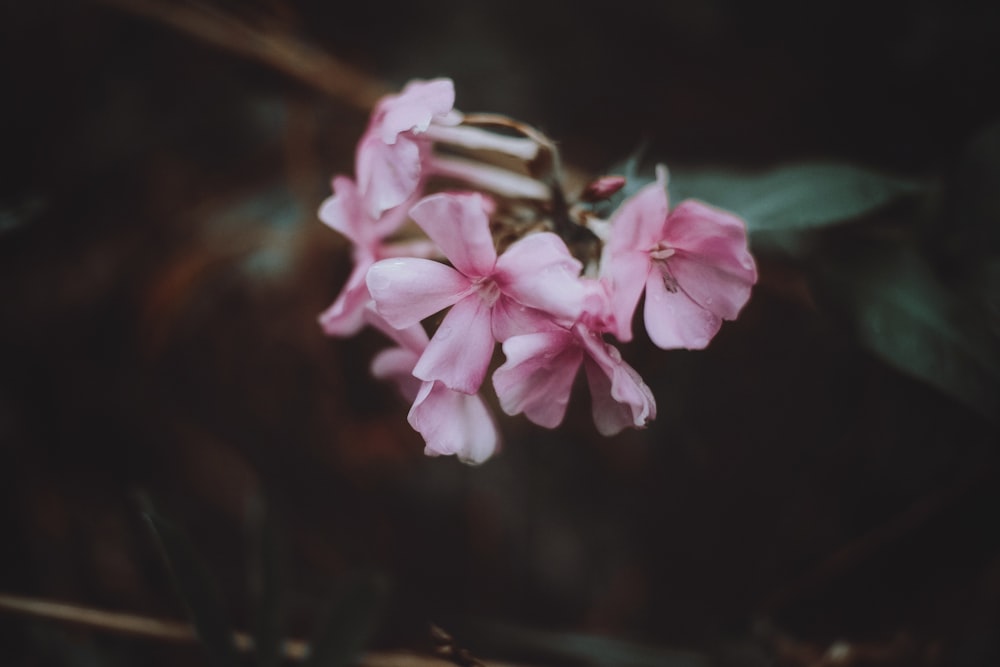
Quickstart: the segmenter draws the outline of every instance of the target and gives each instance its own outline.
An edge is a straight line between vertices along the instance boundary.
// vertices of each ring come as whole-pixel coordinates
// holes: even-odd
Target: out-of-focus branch
[[[158,0],[98,0],[103,4],[133,15],[159,22],[205,42],[270,66],[364,112],[369,112],[377,100],[387,92],[387,88],[377,79],[317,48],[307,45],[278,26],[260,29],[205,3]]]
[[[140,636],[156,640],[183,643],[194,643],[197,639],[194,628],[188,623],[91,608],[77,605],[0,593],[0,610],[71,623],[102,631]],[[454,667],[454,663],[443,659],[406,652],[365,652],[358,663],[360,667]],[[303,660],[309,655],[309,645],[304,640],[286,639],[283,643],[283,655],[289,660]],[[233,639],[234,646],[241,651],[253,651],[254,645],[252,637],[242,632],[235,632]],[[505,667],[497,663],[489,663],[488,667]]]

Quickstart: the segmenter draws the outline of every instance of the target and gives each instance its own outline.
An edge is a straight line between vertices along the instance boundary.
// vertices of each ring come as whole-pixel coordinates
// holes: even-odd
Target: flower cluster
[[[318,217],[353,242],[354,269],[339,296],[318,319],[328,335],[349,336],[371,324],[396,343],[373,359],[372,374],[393,381],[412,404],[407,421],[425,438],[427,454],[453,454],[468,462],[480,463],[497,450],[499,439],[496,423],[480,393],[498,342],[506,359],[493,373],[492,384],[502,410],[552,429],[563,421],[574,379],[582,366],[589,385],[595,424],[603,435],[613,435],[627,427],[641,428],[656,416],[656,402],[649,388],[606,335],[625,343],[632,339],[632,319],[644,293],[644,323],[649,337],[659,348],[704,348],[726,320],[736,318],[757,278],[743,222],[734,215],[689,199],[669,211],[664,168],[657,169],[657,178],[621,204],[607,221],[596,214],[593,201],[606,200],[625,184],[621,177],[601,177],[572,199],[563,190],[554,144],[534,129],[498,115],[463,115],[454,109],[454,86],[449,79],[410,82],[401,93],[380,100],[356,151],[356,178],[334,177],[333,195],[323,203]]]

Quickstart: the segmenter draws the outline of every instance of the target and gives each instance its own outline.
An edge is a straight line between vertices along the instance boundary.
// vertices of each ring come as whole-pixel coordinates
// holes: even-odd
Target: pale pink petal
[[[334,194],[326,199],[321,205],[318,214],[320,220],[328,226],[342,234],[358,245],[369,245],[372,237],[367,225],[371,223],[371,219],[362,208],[362,203],[353,180],[343,176],[335,176],[332,185]]]
[[[685,348],[690,349],[701,349],[707,346],[721,326],[721,318],[693,301],[682,288],[671,291],[667,289],[662,272],[654,266],[647,281],[644,311],[644,319],[647,332],[653,343],[663,349]]]
[[[497,257],[486,211],[492,206],[479,193],[438,193],[424,198],[411,209],[410,216],[438,246],[456,269],[470,277],[482,277],[492,274]]]
[[[734,319],[749,297],[751,286],[757,281],[757,272],[753,258],[748,249],[745,224],[739,217],[693,200],[687,200],[679,205],[669,216],[665,232],[667,245],[675,249],[675,255],[667,260],[672,273],[679,283],[697,302],[725,319]]]
[[[408,83],[400,94],[387,97],[380,102],[376,110],[375,121],[378,126],[378,136],[386,144],[393,144],[399,134],[411,131],[418,133],[425,131],[435,121],[453,125],[458,120],[452,112],[455,101],[454,83],[449,79],[441,78],[428,81],[415,80]]]
[[[666,175],[664,169],[658,169],[656,181],[645,186],[620,206],[613,216],[611,235],[606,247],[608,251],[614,254],[623,251],[636,250],[649,251],[662,239],[668,212],[668,203],[666,187]]]
[[[559,425],[563,420],[574,380],[581,362],[583,353],[572,333],[565,330],[527,334],[510,338],[502,344],[506,360],[493,374],[493,384],[502,408],[509,415],[523,413],[533,422],[544,427],[553,428]]]
[[[423,154],[420,145],[410,137],[402,136],[393,144],[384,143],[379,137],[369,133],[364,136],[358,145],[356,163],[359,190],[365,202],[365,209],[371,218],[378,219],[383,212],[401,205],[417,192],[421,182]]]
[[[616,348],[604,342],[601,338],[578,327],[577,334],[587,353],[584,364],[592,399],[592,406],[595,425],[601,434],[607,436],[615,435],[626,427],[641,428],[656,417],[656,403],[651,391],[636,371],[621,359],[620,354]]]
[[[549,314],[540,310],[526,306],[505,295],[501,294],[493,306],[492,313],[492,334],[497,341],[502,342],[513,336],[544,331],[562,330],[565,328],[556,323]]]
[[[495,344],[491,331],[490,307],[476,294],[471,294],[456,303],[442,321],[414,369],[414,375],[425,381],[437,380],[453,390],[469,394],[477,392],[485,377]]]
[[[364,316],[365,308],[371,300],[366,283],[366,275],[372,264],[371,256],[359,253],[355,260],[355,267],[337,299],[317,318],[326,335],[346,337],[356,334],[363,326],[365,321]]]
[[[474,464],[482,463],[495,452],[499,444],[499,434],[491,414],[478,395],[468,395],[450,390],[438,382],[424,382],[408,415],[408,423],[424,437],[426,445],[425,452],[429,455],[456,455],[464,462]]]
[[[668,269],[677,282],[681,290],[702,307],[723,319],[733,320],[749,299],[753,282],[747,280],[744,276],[736,275],[715,264],[708,264],[700,257],[690,256],[685,252],[679,252],[666,261]]]
[[[512,244],[497,260],[495,279],[503,292],[523,304],[546,312],[571,324],[579,317],[583,309],[585,289],[580,277],[582,266],[570,253],[562,239],[552,233],[544,232],[529,235]]]
[[[412,370],[418,358],[418,353],[401,347],[392,347],[377,354],[371,362],[371,373],[376,379],[388,380],[393,382],[404,399],[412,402],[418,394],[422,381],[412,375]]]
[[[376,311],[392,326],[400,329],[408,327],[460,300],[471,288],[468,279],[452,268],[431,260],[416,258],[395,258],[382,260],[373,264],[367,273],[367,285],[370,293],[375,302]]]
[[[429,339],[422,325],[418,323],[408,327],[400,329],[394,328],[374,310],[374,304],[370,304],[365,311],[365,320],[395,342],[401,347],[415,353],[414,362],[407,372],[411,372],[416,360],[426,347]]]
[[[635,310],[650,273],[650,264],[649,253],[642,251],[622,251],[612,254],[605,250],[601,265],[601,278],[609,290],[612,314],[611,332],[623,343],[632,340],[632,322]]]

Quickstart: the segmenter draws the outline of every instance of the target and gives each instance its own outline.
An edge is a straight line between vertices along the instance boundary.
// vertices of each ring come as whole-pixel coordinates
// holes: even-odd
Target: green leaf
[[[937,388],[995,423],[1000,415],[1000,360],[995,339],[990,335],[984,314],[975,307],[973,301],[953,292],[941,283],[922,257],[910,248],[880,243],[859,248],[855,242],[848,252],[832,253],[815,265],[820,288],[846,312],[862,345],[890,365]]]
[[[383,577],[370,574],[356,574],[342,582],[341,591],[330,606],[321,630],[312,644],[312,650],[303,667],[346,667],[354,662],[375,631],[379,613],[387,593],[387,585]]]
[[[146,496],[140,496],[139,500],[143,516],[150,528],[169,570],[175,591],[187,610],[196,632],[208,654],[211,664],[220,667],[233,667],[237,664],[233,641],[233,629],[214,579],[186,535],[159,514]]]
[[[687,198],[696,198],[718,207],[735,212],[746,220],[751,233],[802,231],[820,228],[854,219],[878,209],[903,196],[915,194],[921,190],[921,183],[849,164],[827,163],[798,163],[758,173],[746,173],[718,170],[670,171],[669,188],[673,204]]]
[[[256,613],[255,636],[255,655],[257,667],[276,667],[281,661],[282,629],[281,577],[280,557],[273,516],[261,497],[257,496],[251,499],[248,511],[248,526],[250,538],[249,588]]]

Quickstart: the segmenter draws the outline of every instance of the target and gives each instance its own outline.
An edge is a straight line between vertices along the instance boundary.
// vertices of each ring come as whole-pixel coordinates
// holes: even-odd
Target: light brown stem
[[[291,76],[364,112],[370,111],[376,101],[388,92],[387,88],[376,79],[321,50],[307,45],[276,27],[268,30],[257,28],[206,4],[193,2],[170,2],[163,0],[99,0],[102,4],[125,12],[161,23],[208,43],[258,61]]]
[[[157,640],[181,643],[192,643],[198,640],[194,629],[190,624],[183,622],[91,608],[78,605],[0,593],[0,611],[8,611],[41,618],[71,623],[103,631],[144,637]],[[379,651],[364,653],[358,664],[362,667],[454,667],[454,663],[436,658],[408,652]],[[298,639],[284,639],[282,651],[285,658],[298,661],[305,659],[309,653],[309,643]],[[248,652],[254,650],[253,638],[242,632],[234,632],[233,645],[240,651]],[[503,667],[498,663],[490,663],[490,667]]]

